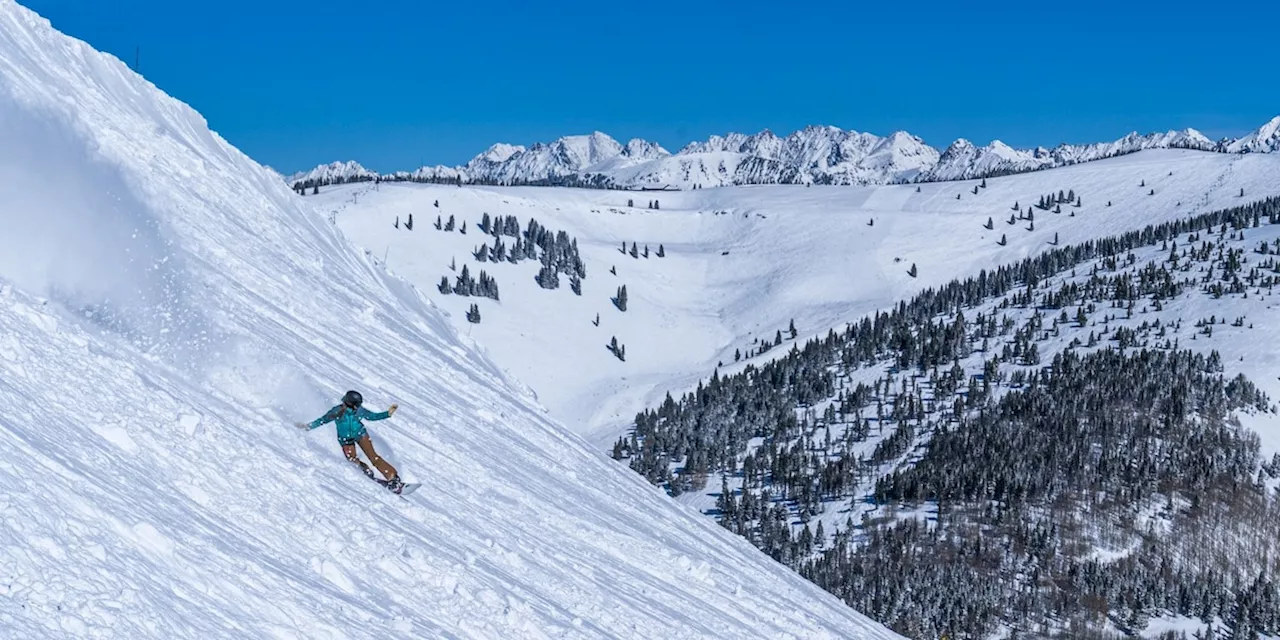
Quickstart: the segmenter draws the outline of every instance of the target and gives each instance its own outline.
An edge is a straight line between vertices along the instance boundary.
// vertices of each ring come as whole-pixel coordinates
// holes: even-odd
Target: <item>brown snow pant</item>
[[[375,451],[369,435],[366,433],[357,440],[358,445],[375,468],[389,481],[397,476],[397,470],[380,457]],[[359,465],[364,472],[369,473],[368,466],[358,458],[357,450],[355,445],[342,445],[343,453],[348,460]]]

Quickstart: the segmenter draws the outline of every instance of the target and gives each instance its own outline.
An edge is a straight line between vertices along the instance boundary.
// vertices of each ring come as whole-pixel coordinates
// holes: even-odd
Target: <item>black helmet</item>
[[[362,396],[358,391],[350,390],[343,396],[342,401],[343,404],[351,407],[361,407],[363,400]]]

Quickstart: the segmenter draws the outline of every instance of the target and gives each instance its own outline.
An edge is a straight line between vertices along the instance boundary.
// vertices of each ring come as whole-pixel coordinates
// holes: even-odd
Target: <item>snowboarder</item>
[[[323,415],[310,423],[296,423],[299,429],[312,430],[335,420],[338,441],[347,460],[358,465],[365,474],[372,479],[377,480],[367,465],[358,458],[357,445],[373,465],[385,478],[387,488],[398,493],[404,485],[395,468],[380,457],[376,451],[361,419],[377,421],[389,418],[397,411],[399,405],[393,404],[384,412],[372,412],[364,408],[362,395],[358,391],[350,390],[343,396],[341,404],[335,406]]]

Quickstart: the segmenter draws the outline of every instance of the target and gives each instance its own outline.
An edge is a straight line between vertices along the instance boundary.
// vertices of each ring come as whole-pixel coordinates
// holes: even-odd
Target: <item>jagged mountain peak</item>
[[[497,163],[505,161],[515,154],[524,152],[526,148],[520,145],[514,145],[503,143],[497,143],[475,158],[485,161]]]
[[[671,153],[657,143],[637,138],[632,138],[626,145],[623,152],[627,157],[641,159],[653,159],[671,156]]]
[[[1280,116],[1276,116],[1249,134],[1226,145],[1227,151],[1235,153],[1268,153],[1280,151]]]

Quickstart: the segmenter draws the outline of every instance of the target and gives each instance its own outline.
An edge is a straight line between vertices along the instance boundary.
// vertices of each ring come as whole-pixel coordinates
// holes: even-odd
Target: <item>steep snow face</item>
[[[9,236],[0,266],[0,484],[1,628],[14,637],[599,637],[894,637],[691,510],[684,509],[569,434],[451,327],[445,315],[404,282],[390,277],[277,178],[209,131],[203,119],[111,58],[57,32],[44,20],[9,0],[0,0],[0,219]],[[404,499],[383,491],[341,458],[331,425],[305,434],[288,425],[319,415],[350,387],[362,390],[371,408],[401,405],[393,419],[369,424],[379,452],[422,490]]]
[[[655,144],[634,138],[621,150],[614,140],[598,132],[588,136],[573,136],[529,149],[498,144],[463,167],[447,172],[442,166],[414,173],[432,182],[440,176],[474,182],[519,184],[542,183],[573,177],[591,184],[631,188],[650,187],[687,188],[756,184],[801,184],[869,185],[924,181],[951,181],[1017,173],[1093,161],[1148,149],[1176,148],[1236,153],[1276,151],[1280,146],[1280,116],[1242,140],[1213,143],[1195,129],[1140,135],[1135,132],[1113,142],[1016,150],[997,140],[980,149],[965,139],[957,140],[942,153],[905,131],[884,137],[826,126],[811,126],[782,138],[767,130],[753,135],[732,133],[689,144],[673,155]]]
[[[1227,151],[1235,153],[1270,153],[1280,151],[1280,116],[1277,116],[1253,132],[1237,140],[1226,145]]]

